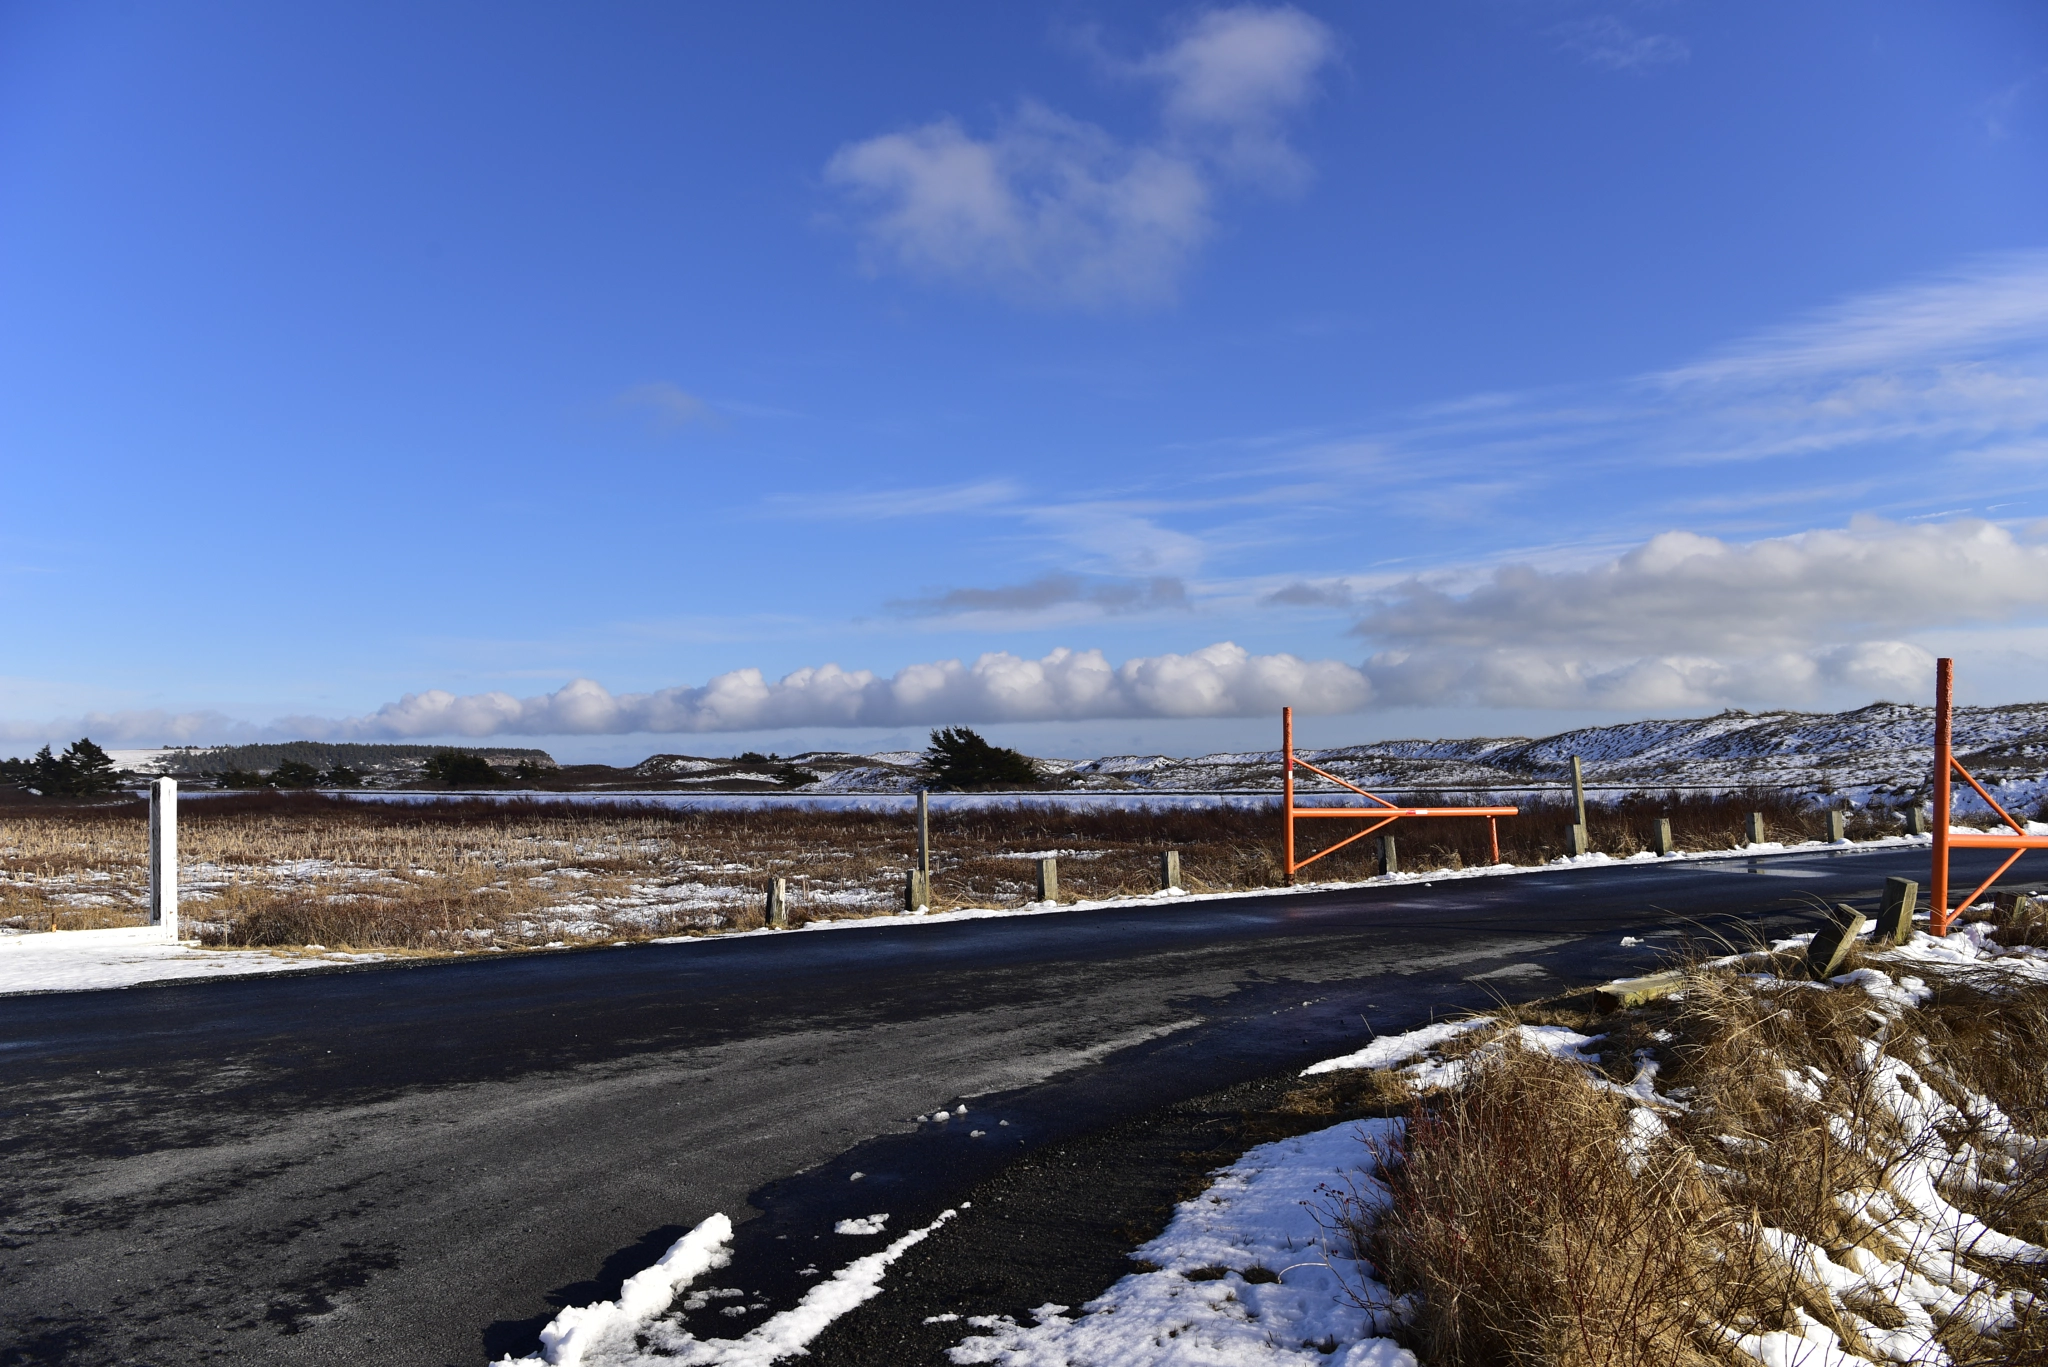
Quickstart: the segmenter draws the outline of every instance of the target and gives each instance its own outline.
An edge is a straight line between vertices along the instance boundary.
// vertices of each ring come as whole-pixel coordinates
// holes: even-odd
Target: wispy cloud
[[[1671,386],[1714,385],[1883,370],[1903,365],[1924,367],[1961,359],[1987,348],[2019,342],[2048,343],[2048,250],[1980,257],[1956,269],[1890,289],[1871,292],[1815,312],[1788,325],[1759,332],[1703,360],[1648,378]]]
[[[999,479],[960,484],[830,492],[804,495],[776,494],[764,501],[764,506],[779,515],[818,520],[868,521],[901,518],[915,518],[998,509],[1016,502],[1023,494],[1022,486],[1013,480]]]
[[[1259,602],[1264,606],[1346,608],[1354,605],[1355,597],[1349,586],[1342,581],[1326,581],[1318,583],[1296,581],[1261,596]]]
[[[1306,179],[1307,164],[1284,137],[1285,120],[1314,94],[1316,75],[1335,55],[1335,38],[1321,22],[1292,7],[1239,7],[1203,12],[1168,46],[1126,66],[1130,74],[1157,84],[1161,101],[1161,134],[1151,140],[1130,140],[1028,100],[983,137],[949,117],[846,145],[828,161],[824,177],[844,194],[856,217],[868,268],[992,290],[1036,305],[1096,307],[1156,303],[1171,297],[1191,257],[1212,233],[1214,200],[1221,181],[1238,178],[1287,189]]]
[[[635,386],[619,394],[614,401],[616,407],[644,415],[657,430],[666,432],[678,430],[696,424],[714,424],[719,416],[708,402],[670,382],[660,381]]]
[[[1185,609],[1190,605],[1186,584],[1177,577],[1161,576],[1138,582],[1089,580],[1077,575],[1053,573],[1019,584],[989,588],[968,587],[956,588],[924,597],[890,602],[890,609],[907,615],[955,617],[973,615],[1020,617],[1078,605],[1109,614]]]
[[[1598,15],[1564,24],[1553,31],[1559,42],[1559,50],[1575,56],[1590,65],[1617,71],[1640,71],[1651,67],[1686,61],[1690,55],[1690,46],[1684,39],[1670,34],[1642,33],[1614,15]]]

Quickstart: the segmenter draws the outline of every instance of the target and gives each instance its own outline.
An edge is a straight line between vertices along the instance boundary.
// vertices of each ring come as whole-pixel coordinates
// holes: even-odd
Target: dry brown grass
[[[180,813],[185,916],[217,944],[445,950],[756,928],[767,878],[787,877],[797,922],[896,911],[913,853],[912,823],[902,814],[769,808],[700,810],[451,801],[407,805],[355,802],[310,794],[265,793],[186,801]],[[1064,899],[1093,899],[1156,891],[1159,852],[1180,850],[1185,885],[1193,892],[1271,887],[1281,882],[1277,820],[1271,809],[1100,809],[1019,805],[934,813],[934,908],[1019,905],[1034,895],[1031,856],[1058,853]],[[29,930],[137,923],[145,916],[145,812],[140,802],[105,806],[18,805],[0,808],[0,924]],[[1738,845],[1747,811],[1764,808],[1773,831],[1793,840],[1821,834],[1821,814],[1774,798],[1676,796],[1595,809],[1591,822],[1596,847],[1623,856],[1644,847],[1655,815],[1670,814],[1684,848]],[[1403,868],[1414,871],[1472,866],[1488,859],[1484,822],[1418,821],[1398,825]],[[1502,855],[1511,862],[1538,863],[1563,853],[1570,808],[1554,802],[1502,823]],[[1311,868],[1314,879],[1359,879],[1377,873],[1377,853],[1363,840]]]
[[[2048,1242],[2048,1145],[2011,1135],[2048,1135],[2048,988],[1923,974],[1933,992],[1918,1008],[1889,1015],[1855,987],[1826,990],[1728,968],[1698,973],[1683,998],[1597,1022],[1567,1010],[1521,1014],[1601,1033],[1602,1070],[1610,1082],[1628,1083],[1646,1059],[1660,1064],[1660,1092],[1685,1104],[1659,1109],[1661,1123],[1642,1130],[1633,1104],[1592,1081],[1584,1068],[1477,1031],[1461,1039],[1474,1068],[1462,1085],[1413,1103],[1402,1144],[1380,1158],[1394,1198],[1384,1212],[1351,1201],[1342,1212],[1354,1239],[1393,1290],[1416,1296],[1405,1339],[1430,1365],[1753,1363],[1727,1335],[1790,1329],[1802,1314],[1831,1328],[1849,1351],[1883,1361],[1870,1335],[1907,1322],[1899,1307],[1877,1297],[1837,1297],[1770,1242],[1782,1230],[1847,1265],[1863,1250],[1890,1261],[1940,1262],[1920,1222],[1865,1197],[1897,1193],[1915,1169],[1934,1162],[1942,1196],[2002,1234]],[[1962,1265],[2021,1295],[2017,1324],[1987,1333],[1972,1306],[1934,1316],[1938,1340],[1958,1364],[2048,1362],[2048,1268],[1962,1250]],[[1956,1110],[1933,1131],[1902,1128],[1884,1076],[1895,1060]]]

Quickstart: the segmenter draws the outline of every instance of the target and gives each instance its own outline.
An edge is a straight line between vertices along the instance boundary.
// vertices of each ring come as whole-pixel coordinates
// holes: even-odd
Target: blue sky
[[[1309,740],[1551,731],[1593,720],[1925,696],[1931,653],[1958,653],[1967,698],[2042,698],[2048,622],[2048,10],[2035,3],[1570,3],[1566,0],[1449,0],[1436,4],[899,6],[0,4],[0,689],[0,750],[83,734],[130,745],[301,734],[364,738],[505,737],[577,758],[914,743],[930,725],[963,722],[1045,754],[1270,745],[1280,703],[1300,704]]]

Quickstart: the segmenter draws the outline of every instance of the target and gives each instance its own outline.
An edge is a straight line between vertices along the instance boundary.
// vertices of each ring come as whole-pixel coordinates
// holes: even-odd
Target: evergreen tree
[[[974,731],[962,726],[933,730],[930,746],[924,754],[922,769],[934,790],[1027,787],[1036,785],[1040,778],[1033,760],[1014,749],[993,746]]]
[[[115,766],[107,753],[88,738],[81,738],[68,747],[60,761],[69,771],[72,794],[89,795],[111,792],[118,788],[119,780]]]
[[[445,787],[470,788],[498,785],[502,780],[501,775],[480,756],[452,750],[442,750],[430,757],[425,767],[425,776],[429,782]]]
[[[285,759],[280,762],[270,776],[270,785],[281,789],[312,788],[320,782],[320,772],[315,766],[294,759]]]

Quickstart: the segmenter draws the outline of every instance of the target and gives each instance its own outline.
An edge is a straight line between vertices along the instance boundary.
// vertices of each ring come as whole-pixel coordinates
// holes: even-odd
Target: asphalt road
[[[1885,875],[1926,878],[1925,848],[1593,869],[1158,907],[727,939],[0,999],[0,1363],[472,1364],[536,1350],[536,1332],[560,1305],[599,1299],[714,1210],[743,1221],[735,1277],[770,1306],[796,1294],[798,1264],[834,1265],[870,1246],[833,1242],[832,1220],[890,1209],[898,1232],[1036,1147],[1308,1061],[1496,996],[1527,998],[1648,968],[1658,949],[1701,927],[1780,934],[1812,925],[1824,899],[1872,903]],[[965,1101],[965,1120],[918,1125],[916,1115]]]

